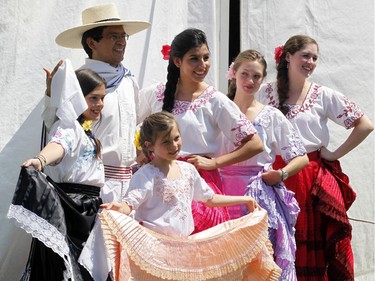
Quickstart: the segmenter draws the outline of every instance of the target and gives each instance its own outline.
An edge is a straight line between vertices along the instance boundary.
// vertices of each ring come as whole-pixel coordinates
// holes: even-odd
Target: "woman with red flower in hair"
[[[366,138],[373,130],[373,124],[355,103],[339,92],[312,82],[308,79],[315,69],[317,65],[319,50],[317,42],[311,37],[303,35],[295,35],[288,39],[284,46],[275,50],[275,57],[277,65],[277,81],[263,85],[256,96],[262,103],[271,105],[280,109],[299,133],[309,157],[309,165],[302,170],[296,175],[287,179],[285,183],[288,188],[293,191],[301,209],[296,225],[296,267],[298,280],[354,280],[353,255],[350,243],[351,237],[351,226],[348,220],[347,211],[355,199],[355,193],[350,186],[348,178],[342,171],[338,159],[350,152]],[[347,129],[352,129],[351,133],[333,152],[327,149],[329,141],[329,129],[327,123],[329,119]],[[285,166],[279,158],[274,168]]]
[[[209,184],[216,193],[222,193],[221,180],[217,169],[222,167],[243,161],[255,155],[263,150],[263,145],[254,127],[238,107],[223,94],[205,82],[205,78],[210,68],[211,62],[210,53],[205,33],[198,29],[191,28],[185,30],[176,36],[171,44],[169,53],[167,48],[163,47],[162,52],[169,60],[168,67],[167,82],[147,87],[140,92],[140,99],[142,106],[139,115],[142,120],[152,113],[158,112],[163,110],[173,113],[180,126],[181,135],[184,140],[180,153],[180,159],[192,163],[198,170],[200,174]],[[203,204],[193,201],[193,213],[196,233],[230,219],[226,208],[206,208]],[[220,144],[218,140],[222,133],[234,145],[236,149],[224,155],[218,154]]]

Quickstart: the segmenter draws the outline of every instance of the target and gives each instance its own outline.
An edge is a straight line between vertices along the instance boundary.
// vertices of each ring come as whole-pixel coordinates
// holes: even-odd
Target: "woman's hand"
[[[320,150],[320,157],[326,160],[330,161],[334,161],[338,159],[336,156],[334,152],[329,151],[326,147],[322,147]]]
[[[278,184],[281,180],[281,171],[272,169],[269,169],[269,170],[263,173],[262,174],[262,179],[266,184],[271,186],[274,185]]]
[[[188,157],[187,162],[191,163],[192,164],[197,168],[195,169],[212,170],[213,170],[217,168],[216,165],[216,163],[214,159],[207,158],[199,155],[192,155]]]

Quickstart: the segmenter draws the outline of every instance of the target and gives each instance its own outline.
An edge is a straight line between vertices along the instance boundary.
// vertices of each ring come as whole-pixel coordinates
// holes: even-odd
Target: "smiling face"
[[[154,159],[157,161],[170,162],[177,159],[182,145],[182,141],[178,127],[175,124],[169,133],[164,131],[158,132],[156,138],[155,143],[150,145],[149,148],[150,151],[153,151]]]
[[[263,74],[264,72],[264,66],[259,62],[255,60],[251,61],[252,60],[247,60],[242,62],[235,73],[236,86],[237,90],[237,94],[243,94],[241,93],[253,95],[259,90],[264,78]]]
[[[209,70],[211,65],[210,60],[210,53],[208,48],[206,44],[201,44],[203,45],[190,49],[182,58],[175,57],[174,60],[175,65],[180,69],[180,79],[185,82],[189,82],[187,81],[198,83],[203,82]]]
[[[103,102],[105,94],[105,86],[106,85],[102,84],[101,85],[97,87],[91,92],[85,96],[85,99],[87,103],[88,107],[83,114],[84,119],[87,120],[97,121],[100,119],[100,115],[104,105],[104,102]]]
[[[286,58],[287,62],[289,62],[288,70],[290,75],[295,75],[302,76],[305,78],[309,77],[313,72],[317,66],[318,52],[318,45],[311,43],[306,45],[298,51],[297,51],[292,55],[289,53],[287,53]]]
[[[127,36],[124,30],[123,26],[108,26],[103,30],[102,34],[103,38],[98,42],[91,38],[88,38],[88,44],[92,51],[92,57],[93,59],[105,62],[115,67],[122,62],[124,58],[125,50],[127,43],[126,38]]]

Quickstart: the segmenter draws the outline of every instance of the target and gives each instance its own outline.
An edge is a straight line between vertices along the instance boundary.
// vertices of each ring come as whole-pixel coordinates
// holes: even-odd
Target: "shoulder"
[[[337,96],[342,97],[345,95],[339,91],[329,87],[317,84],[318,83],[312,83],[311,88],[312,86],[312,90],[314,93],[314,91],[318,93],[323,96],[327,97],[332,96]]]
[[[261,101],[262,103],[271,105],[272,106],[276,106],[276,100],[278,100],[276,84],[276,82],[270,82],[262,84],[259,90],[256,94],[255,96],[257,100]]]
[[[176,161],[180,168],[183,173],[191,175],[193,174],[194,176],[195,174],[199,175],[198,172],[193,164],[183,161],[177,160]]]
[[[336,106],[336,103],[345,103],[349,102],[349,100],[343,93],[339,91],[326,86],[320,85],[316,83],[312,83],[310,92],[309,97],[311,99],[315,99],[318,103],[319,101],[326,106]]]
[[[135,76],[131,75],[127,76],[125,76],[123,80],[124,81],[128,81],[134,85],[138,90],[139,87],[138,82]]]
[[[287,120],[287,119],[283,113],[277,108],[269,105],[265,105],[265,112],[267,112],[267,115],[278,120]]]
[[[234,102],[227,97],[227,95],[214,88],[213,86],[209,86],[209,88],[207,88],[204,98],[208,100],[209,100],[210,103],[216,107],[230,107],[231,110],[233,110],[232,107],[236,108],[237,110],[237,107]]]
[[[225,94],[218,90],[214,87],[209,85],[205,92],[205,95],[209,97],[209,98],[213,98],[213,100],[224,101],[229,100],[229,99]]]
[[[80,125],[78,121],[74,120],[57,120],[53,125],[51,128],[50,132],[52,133],[58,131],[64,131],[68,132],[71,131],[84,132],[81,125]]]
[[[181,169],[194,170],[195,170],[195,166],[192,164],[184,161],[178,160],[176,160],[176,162],[179,166]]]
[[[261,112],[260,112],[256,118],[256,120],[261,126],[266,128],[271,126],[272,127],[273,127],[278,123],[283,120],[287,120],[280,110],[272,106],[268,105],[264,105],[264,107]]]
[[[131,180],[139,182],[140,181],[147,181],[153,178],[155,173],[154,173],[153,169],[154,170],[152,165],[148,163],[140,167],[132,176]]]
[[[272,81],[274,82],[269,82],[262,84],[259,90],[259,91],[264,92],[272,92],[276,91],[277,88],[276,81]]]
[[[165,85],[166,84],[158,82],[160,83],[155,83],[148,86],[144,87],[139,91],[142,93],[146,93],[160,91],[164,91],[165,87]]]
[[[140,91],[140,95],[146,97],[163,97],[165,89],[165,84],[163,83],[157,83],[150,85],[141,89]]]

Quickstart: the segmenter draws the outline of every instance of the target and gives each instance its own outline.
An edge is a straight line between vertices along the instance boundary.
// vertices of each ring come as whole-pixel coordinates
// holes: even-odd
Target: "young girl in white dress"
[[[254,50],[247,50],[238,54],[231,66],[227,75],[230,82],[228,93],[228,97],[236,103],[242,111],[253,124],[262,140],[264,145],[264,151],[245,161],[219,169],[223,181],[224,195],[250,195],[268,212],[269,230],[269,237],[273,245],[275,261],[283,271],[280,280],[297,281],[294,263],[296,247],[294,233],[294,228],[299,210],[298,204],[293,193],[287,190],[283,182],[288,176],[292,176],[308,164],[308,158],[302,142],[297,132],[286,118],[279,110],[267,105],[262,104],[255,100],[255,95],[266,76],[267,63],[262,55]],[[271,167],[277,155],[281,155],[287,163],[282,169],[276,170]],[[243,215],[243,211],[240,206],[227,207],[232,219]],[[223,138],[223,154],[234,149],[233,145]]]
[[[95,220],[99,207],[102,202],[99,196],[100,191],[104,184],[104,169],[101,157],[101,145],[99,140],[92,134],[91,127],[92,122],[100,120],[105,92],[105,81],[96,73],[88,69],[80,70],[75,73],[69,60],[65,60],[60,66],[52,80],[53,102],[57,109],[56,113],[59,119],[52,127],[50,134],[50,141],[39,153],[36,157],[27,160],[23,163],[17,187],[8,214],[8,218],[15,219],[17,225],[33,236],[30,253],[26,268],[21,280],[43,280],[47,281],[62,280],[92,280],[91,276],[78,262],[79,255],[89,235]]]
[[[276,279],[280,271],[270,258],[267,239],[257,245],[256,233],[264,233],[264,228],[254,216],[265,212],[259,209],[256,202],[251,196],[228,196],[216,194],[199,175],[192,164],[177,160],[182,144],[178,125],[172,114],[164,111],[150,115],[143,121],[140,131],[140,145],[144,153],[151,161],[140,168],[131,179],[130,186],[123,202],[106,203],[101,206],[106,209],[100,214],[108,248],[113,264],[115,280],[126,280],[131,277],[141,280],[160,280],[164,278],[172,280],[199,280],[219,280],[214,278],[224,277],[228,280],[249,280],[250,276],[269,276],[271,281]],[[187,238],[194,231],[194,223],[192,213],[192,199],[203,203],[209,207],[218,206],[229,206],[237,204],[245,204],[251,214],[241,221],[226,222],[224,226],[218,225],[215,230],[199,233],[195,245]],[[133,210],[135,211],[135,221],[128,217]],[[244,270],[250,270],[249,263],[253,272],[243,275]],[[120,242],[121,247],[112,248]],[[105,210],[116,210],[123,214],[116,212]],[[259,259],[262,255],[264,260]]]

